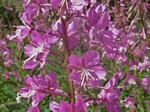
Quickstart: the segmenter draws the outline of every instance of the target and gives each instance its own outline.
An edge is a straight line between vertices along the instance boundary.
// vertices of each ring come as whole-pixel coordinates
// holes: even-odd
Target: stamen
[[[86,81],[90,80],[88,79],[90,78],[94,80],[96,79],[90,74],[90,72],[94,72],[94,70],[87,69],[83,69],[79,71],[77,71],[77,73],[81,73],[81,86],[84,86],[85,89],[85,85]]]

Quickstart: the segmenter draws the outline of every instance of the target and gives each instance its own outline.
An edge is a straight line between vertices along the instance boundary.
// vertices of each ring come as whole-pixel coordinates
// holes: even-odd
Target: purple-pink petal
[[[29,100],[30,96],[29,92],[30,92],[29,88],[21,88],[19,94],[20,92],[21,97],[28,98]]]
[[[53,8],[57,9],[62,0],[50,0],[51,4]]]
[[[26,75],[24,79],[25,81],[26,86],[31,86],[32,78],[28,75]]]
[[[106,72],[104,68],[100,66],[97,66],[90,68],[95,71],[93,72],[98,76],[96,77],[100,80],[105,78],[106,74]]]
[[[89,19],[89,27],[92,27],[93,26],[95,21],[99,18],[98,17],[97,13],[93,10],[88,10],[87,15],[87,16]]]
[[[32,52],[35,48],[36,50],[35,46],[34,46],[31,44],[26,44],[24,48],[25,55],[26,54],[28,57],[32,56],[33,52]]]
[[[39,92],[33,96],[32,99],[32,106],[34,107],[38,105],[38,103],[44,99],[46,94],[44,93]]]
[[[73,69],[80,69],[82,65],[81,58],[73,54],[69,57],[69,67]]]
[[[78,97],[75,104],[75,112],[86,112],[86,106],[81,96],[78,96]]]
[[[104,31],[103,30],[101,36],[102,34],[102,41],[104,41],[108,46],[108,44],[112,44],[113,42],[113,33],[111,31],[107,30]]]
[[[91,50],[87,52],[84,56],[85,62],[85,66],[87,67],[91,66],[96,65],[99,63],[99,56],[98,52],[94,50]]]
[[[28,111],[26,112],[40,112],[39,108],[37,107],[39,106],[34,106],[36,107],[32,107],[28,108]]]
[[[78,39],[75,37],[70,37],[69,40],[69,47],[70,49],[74,47],[78,44]]]
[[[77,83],[81,83],[80,74],[78,72],[77,74],[75,70],[72,70],[74,71],[70,74],[69,79],[76,82]]]
[[[39,33],[35,30],[33,31],[32,31],[31,35],[31,39],[33,43],[39,46],[41,46],[44,42],[44,40]]]
[[[116,104],[112,103],[108,103],[107,102],[106,107],[107,112],[120,112],[120,107]]]
[[[119,75],[118,74],[114,74],[114,76],[109,80],[105,86],[106,87],[112,87],[117,83],[119,79]]]
[[[55,83],[57,78],[54,72],[49,72],[49,73],[46,77],[47,80],[50,84],[51,85]]]
[[[33,69],[39,64],[37,63],[39,62],[30,60],[26,62],[25,62],[22,67],[24,68],[22,69]]]
[[[60,108],[58,103],[54,102],[51,102],[49,106],[50,110],[53,112],[59,112]]]
[[[105,29],[109,24],[109,17],[107,13],[104,13],[103,15],[99,20],[97,24],[97,27],[99,27],[99,29]]]
[[[72,112],[72,109],[69,103],[65,102],[61,100],[60,103],[60,111],[58,112]]]

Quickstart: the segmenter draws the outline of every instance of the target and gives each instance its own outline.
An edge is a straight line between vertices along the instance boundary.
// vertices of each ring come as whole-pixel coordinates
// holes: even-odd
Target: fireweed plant
[[[16,30],[12,35],[7,34],[5,39],[0,39],[0,55],[4,63],[4,67],[8,67],[16,64],[11,55],[12,51],[8,46],[8,44],[5,40],[17,43],[19,53],[21,53],[20,58],[22,62],[22,71],[30,71],[35,74],[25,74],[23,85],[17,95],[16,99],[18,103],[21,103],[24,97],[30,105],[27,110],[27,112],[40,112],[40,103],[47,97],[51,97],[51,99],[45,103],[49,106],[49,111],[56,112],[123,112],[146,112],[150,111],[150,69],[150,62],[149,58],[150,54],[150,20],[150,5],[147,0],[133,0],[129,1],[123,0],[105,0],[101,3],[95,0],[22,0],[23,12],[18,13],[21,21],[22,21],[22,25],[15,26]],[[14,73],[17,80],[21,81],[20,76],[14,68],[12,73]],[[5,79],[9,79],[9,73],[7,69],[3,75]],[[22,49],[23,53],[20,52]]]

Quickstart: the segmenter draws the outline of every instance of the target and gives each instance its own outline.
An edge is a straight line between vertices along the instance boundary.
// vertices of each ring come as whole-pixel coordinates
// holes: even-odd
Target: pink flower
[[[143,63],[139,63],[138,66],[138,67],[140,71],[141,72],[147,69],[150,69],[150,62],[148,57],[146,56],[145,55]]]
[[[69,57],[69,66],[72,70],[73,69],[72,73],[70,74],[69,79],[79,84],[80,84],[85,87],[86,83],[88,83],[89,80],[97,81],[101,81],[100,80],[105,78],[106,74],[106,72],[103,67],[100,66],[99,61],[99,55],[97,51],[93,50],[89,51],[81,58],[75,55],[74,54]]]
[[[31,69],[36,68],[34,67],[38,64],[40,64],[40,68],[43,67],[43,66],[45,63],[46,58],[49,52],[50,42],[48,39],[47,35],[44,35],[43,37],[35,30],[34,30],[31,35],[31,42],[32,42],[31,44],[27,44],[24,48],[25,54],[30,58],[28,58],[24,61],[23,68],[26,69]]]
[[[105,12],[103,12],[103,6],[100,5],[94,8],[90,8],[88,11],[87,16],[89,18],[89,22],[86,25],[86,29],[89,33],[89,37],[91,41],[95,39],[93,38],[97,38],[99,42],[104,43],[108,45],[108,44],[112,44],[113,42],[113,35],[112,31],[108,30],[105,29],[109,26],[109,15]]]
[[[19,25],[21,26],[17,26],[17,30],[16,30],[14,35],[10,36],[11,35],[7,35],[7,38],[10,40],[17,40],[18,41],[19,39],[19,42],[22,42],[24,38],[28,35],[30,28],[27,26],[23,26]]]
[[[119,78],[118,74],[115,74],[106,84],[104,88],[105,89],[102,89],[98,95],[98,96],[101,100],[100,99],[98,103],[100,103],[98,104],[104,103],[104,104],[106,107],[107,112],[120,112],[120,108],[118,104],[117,103],[119,99],[120,93],[119,89],[113,86],[118,82]]]
[[[76,39],[77,35],[77,26],[75,22],[73,21],[75,20],[71,20],[66,23],[67,32],[67,36],[69,39],[69,48],[72,48],[77,45],[78,41],[77,37]],[[59,36],[61,37],[64,36],[62,29],[62,24],[59,18],[55,23],[52,28],[53,28],[54,32],[55,33]]]
[[[141,79],[140,84],[143,89],[144,87],[144,90],[148,91],[150,94],[150,78],[148,77],[144,77],[146,78]]]
[[[136,76],[134,75],[127,74],[126,77],[125,81],[132,85],[135,85],[136,83]]]
[[[135,109],[134,103],[134,99],[131,97],[125,97],[125,100],[120,101],[125,105],[125,107],[132,109]]]
[[[35,17],[37,17],[42,10],[43,13],[47,13],[48,11],[48,6],[50,6],[50,5],[47,0],[22,0],[24,11],[31,12],[31,14]]]
[[[20,91],[17,96],[19,97],[16,98],[17,102],[21,103],[19,102],[21,102],[20,99],[21,97],[26,98],[30,100],[31,97],[32,101],[32,107],[36,107],[40,101],[42,101],[44,99],[47,92],[48,90],[49,92],[47,93],[51,94],[49,93],[55,94],[55,91],[58,87],[58,83],[56,81],[56,76],[54,72],[50,72],[47,76],[46,74],[46,77],[40,76],[42,75],[37,76],[33,76],[33,78],[31,78],[28,74],[25,78],[25,83],[27,87],[28,88],[21,88]]]

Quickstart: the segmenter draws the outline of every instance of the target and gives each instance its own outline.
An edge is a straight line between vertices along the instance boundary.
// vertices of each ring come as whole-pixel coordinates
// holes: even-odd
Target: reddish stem
[[[69,77],[69,76],[71,73],[71,69],[69,67],[69,58],[71,54],[71,52],[69,48],[68,36],[67,35],[66,20],[62,17],[62,13],[60,10],[60,18],[62,26],[63,38],[62,36],[63,41],[64,49],[65,47],[65,52],[66,56],[65,56],[67,64],[66,68],[67,66],[68,79]],[[70,94],[70,99],[71,103],[75,103],[75,95],[73,82],[68,80],[69,84]],[[73,105],[73,112],[75,110]]]

